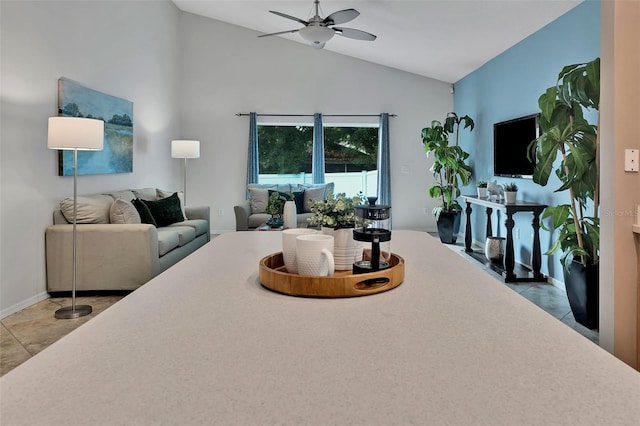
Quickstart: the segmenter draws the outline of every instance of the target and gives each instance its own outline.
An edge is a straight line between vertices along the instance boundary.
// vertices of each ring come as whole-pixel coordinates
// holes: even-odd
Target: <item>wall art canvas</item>
[[[133,102],[106,94],[83,86],[75,81],[61,77],[58,81],[58,112],[60,116],[95,118],[104,121],[104,146],[102,151],[78,151],[78,175],[101,174],[128,173],[133,172]],[[73,176],[73,150],[59,150],[59,176]]]

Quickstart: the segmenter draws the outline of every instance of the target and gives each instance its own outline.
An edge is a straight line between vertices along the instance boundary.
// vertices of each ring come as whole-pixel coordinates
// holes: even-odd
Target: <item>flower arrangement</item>
[[[307,220],[313,225],[322,226],[336,229],[345,228],[353,228],[355,225],[355,207],[361,205],[365,204],[365,197],[361,192],[353,197],[347,197],[345,193],[340,193],[336,195],[330,195],[323,201],[311,201],[310,208],[314,215]]]

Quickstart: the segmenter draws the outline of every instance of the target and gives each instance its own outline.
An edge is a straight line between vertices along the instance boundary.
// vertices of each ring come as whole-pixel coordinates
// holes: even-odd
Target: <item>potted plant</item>
[[[308,220],[311,225],[320,226],[323,233],[334,236],[334,258],[336,270],[351,270],[355,260],[361,260],[362,252],[362,245],[353,239],[353,229],[355,226],[355,207],[361,205],[365,204],[365,198],[362,193],[352,197],[347,197],[345,193],[340,193],[336,195],[330,195],[323,201],[312,201],[310,204],[310,209],[314,214]]]
[[[460,125],[463,124],[463,128],[473,130],[474,124],[473,120],[467,115],[460,117],[455,112],[449,112],[443,123],[436,120],[432,121],[431,126],[422,129],[422,141],[426,155],[434,154],[434,162],[431,168],[435,181],[429,188],[429,194],[431,198],[440,199],[440,204],[434,208],[433,212],[437,223],[440,238],[443,243],[454,244],[458,235],[462,208],[457,200],[460,195],[459,185],[467,185],[471,178],[472,168],[464,162],[470,156],[459,145],[459,139]],[[449,140],[450,135],[455,135],[455,143],[450,145]]]
[[[590,62],[565,66],[559,74],[556,85],[548,89],[538,100],[541,111],[540,126],[543,134],[532,142],[530,152],[534,152],[537,160],[533,180],[540,185],[546,185],[553,171],[562,184],[555,192],[567,192],[569,203],[546,208],[540,218],[551,220],[553,231],[559,235],[545,255],[561,251],[567,295],[576,321],[589,328],[598,328],[599,254],[599,142],[598,125],[590,124],[583,116],[585,110],[599,111],[600,77],[600,58]],[[543,228],[549,230],[543,223]]]
[[[276,191],[273,191],[269,196],[267,206],[265,210],[267,214],[271,215],[271,219],[268,220],[266,224],[272,228],[277,228],[283,226],[283,222],[282,218],[285,202],[289,200],[288,194]],[[291,194],[291,200],[293,197]]]
[[[476,183],[478,199],[479,198],[487,198],[487,187],[488,183],[484,180],[480,180]]]
[[[510,204],[514,204],[516,201],[516,199],[518,188],[517,184],[515,182],[511,182],[504,185],[504,191],[506,203]]]

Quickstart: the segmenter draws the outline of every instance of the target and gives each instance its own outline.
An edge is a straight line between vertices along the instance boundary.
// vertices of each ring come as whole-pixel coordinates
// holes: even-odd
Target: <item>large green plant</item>
[[[442,212],[461,212],[462,208],[456,199],[460,196],[460,185],[467,185],[471,178],[472,168],[464,162],[470,156],[459,145],[460,124],[464,124],[464,128],[474,129],[474,121],[467,115],[460,117],[455,112],[449,112],[444,120],[444,124],[436,120],[432,121],[431,126],[422,129],[422,140],[426,155],[434,154],[434,162],[431,170],[436,180],[429,189],[430,198],[440,198],[441,204],[435,207],[433,212],[437,219]],[[449,145],[450,135],[455,135],[455,144]]]
[[[537,162],[533,178],[535,183],[546,186],[553,170],[562,184],[555,192],[568,192],[570,203],[546,208],[542,214],[541,219],[551,219],[554,228],[558,233],[558,237],[546,254],[552,254],[560,250],[563,254],[561,261],[566,268],[575,259],[586,265],[597,264],[599,260],[599,145],[598,126],[589,123],[584,117],[584,110],[599,110],[600,82],[600,58],[590,62],[565,66],[559,74],[556,85],[547,89],[538,99],[541,111],[540,126],[543,134],[531,143],[530,153],[535,152]]]

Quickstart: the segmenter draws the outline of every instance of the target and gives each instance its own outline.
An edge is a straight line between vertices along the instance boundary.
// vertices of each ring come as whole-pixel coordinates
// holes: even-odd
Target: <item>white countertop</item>
[[[388,292],[350,299],[316,299],[285,296],[262,288],[258,281],[258,260],[281,249],[279,232],[245,232],[224,234],[0,379],[0,421],[2,425],[80,424],[263,425],[280,424],[303,425],[419,425],[636,424],[640,419],[640,374],[427,235],[411,231],[393,231],[391,249],[406,260],[405,283]]]

